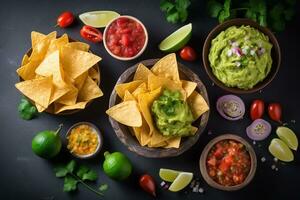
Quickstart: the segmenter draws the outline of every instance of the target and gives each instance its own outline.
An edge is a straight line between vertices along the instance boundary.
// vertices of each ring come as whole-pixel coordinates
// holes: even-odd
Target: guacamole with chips
[[[253,88],[258,83],[265,79],[271,69],[272,63],[271,50],[273,45],[269,42],[269,38],[261,32],[252,27],[243,25],[239,27],[233,26],[228,28],[220,33],[217,37],[212,40],[208,58],[209,58],[210,65],[215,76],[228,87],[235,87],[246,90]]]
[[[165,136],[188,136],[194,134],[194,127],[191,125],[194,120],[194,118],[190,108],[187,102],[183,101],[182,95],[180,91],[173,91],[165,89],[162,94],[158,99],[153,102],[151,110],[154,116],[155,121],[157,129]]]

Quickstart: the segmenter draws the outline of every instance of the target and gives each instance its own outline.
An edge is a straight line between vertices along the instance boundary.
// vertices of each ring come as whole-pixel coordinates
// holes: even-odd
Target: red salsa
[[[224,186],[232,186],[240,184],[244,182],[250,171],[251,165],[250,155],[245,146],[241,143],[237,141],[226,139],[228,140],[223,140],[215,144],[210,151],[207,158],[206,164],[208,173],[211,178],[218,183]]]
[[[106,38],[106,43],[109,50],[115,55],[121,57],[132,57],[138,54],[144,46],[146,38],[145,32],[143,27],[140,23],[135,20],[129,18],[123,17],[121,17],[116,20],[110,24],[107,31]]]

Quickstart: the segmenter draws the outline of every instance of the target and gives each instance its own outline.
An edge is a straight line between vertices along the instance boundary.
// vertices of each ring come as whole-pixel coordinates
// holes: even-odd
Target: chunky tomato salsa
[[[228,140],[223,140],[215,144],[212,148],[208,154],[207,160],[206,164],[208,173],[211,178],[218,183],[224,186],[232,186],[237,185],[242,183],[248,175],[250,170],[251,164],[250,155],[245,146],[241,143],[237,141],[226,139]]]
[[[106,40],[107,46],[110,51],[117,56],[124,57],[132,57],[139,53],[143,47],[145,43],[146,37],[145,32],[143,27],[140,23],[135,20],[128,18],[124,17],[120,17],[122,18],[119,18],[113,22],[111,24],[108,28],[106,36]]]

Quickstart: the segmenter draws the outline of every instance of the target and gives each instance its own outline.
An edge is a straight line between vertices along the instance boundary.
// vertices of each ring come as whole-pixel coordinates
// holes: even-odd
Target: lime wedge
[[[183,189],[192,181],[193,177],[193,173],[185,172],[181,172],[176,178],[172,184],[170,185],[169,190],[173,192],[177,192]]]
[[[294,156],[292,152],[288,146],[281,140],[277,138],[273,138],[271,142],[268,149],[271,154],[278,159],[285,162],[289,162],[294,160]]]
[[[190,40],[192,31],[192,24],[190,23],[180,28],[174,32],[166,38],[159,44],[159,48],[161,51],[168,52],[174,52],[180,49]]]
[[[298,147],[298,140],[296,134],[290,129],[286,127],[285,127],[282,126],[277,128],[276,132],[279,138],[287,144],[291,149],[296,151]]]
[[[80,20],[86,25],[93,26],[91,27],[99,28],[106,27],[109,22],[114,19],[120,16],[121,15],[116,12],[112,11],[93,11],[89,12],[86,12],[79,15]]]
[[[161,168],[159,172],[159,175],[162,180],[170,182],[173,182],[179,174],[181,172],[174,170]]]

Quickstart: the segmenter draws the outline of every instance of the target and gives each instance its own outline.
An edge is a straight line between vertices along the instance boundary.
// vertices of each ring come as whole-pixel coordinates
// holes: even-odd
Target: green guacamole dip
[[[270,71],[272,65],[271,50],[273,45],[269,42],[269,38],[261,32],[254,28],[242,25],[241,27],[232,26],[221,32],[217,37],[212,40],[209,56],[210,65],[215,76],[228,87],[235,87],[246,90],[251,88],[261,81],[264,80]]]
[[[194,120],[191,110],[186,102],[182,98],[180,91],[172,91],[165,89],[162,94],[158,99],[153,102],[152,107],[152,111],[155,120],[156,126],[161,133],[166,136],[188,136],[194,133],[192,125],[191,125]]]

